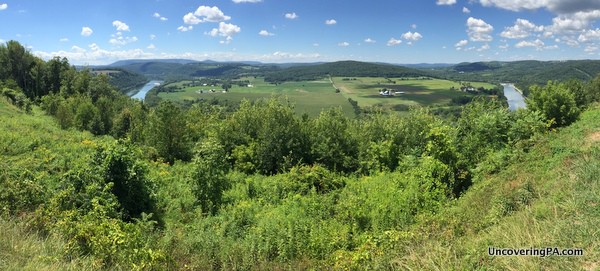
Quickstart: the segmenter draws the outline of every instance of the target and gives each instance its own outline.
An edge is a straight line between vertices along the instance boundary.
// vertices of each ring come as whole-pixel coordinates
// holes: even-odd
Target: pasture
[[[358,102],[358,106],[381,106],[394,109],[394,108],[412,106],[425,106],[446,105],[450,102],[452,98],[470,94],[460,91],[461,83],[447,80],[428,78],[397,78],[363,77],[350,78],[340,77],[333,77],[332,81],[345,97],[350,98]],[[468,83],[473,87],[494,88],[494,85],[488,83],[472,82]],[[391,92],[401,92],[403,93],[391,96],[383,96],[378,93],[383,89],[387,89]]]
[[[250,86],[238,86],[235,80],[228,92],[224,93],[221,85],[185,87],[185,84],[191,81],[185,81],[169,84],[181,88],[176,92],[159,92],[159,97],[177,102],[186,100],[195,101],[199,99],[211,100],[215,99],[237,103],[245,99],[251,100],[266,99],[273,97],[286,97],[295,107],[296,112],[300,114],[306,113],[310,116],[317,116],[323,109],[340,106],[348,116],[354,116],[354,111],[347,98],[357,101],[360,107],[373,106],[379,106],[395,110],[405,109],[411,106],[447,106],[452,98],[470,94],[460,91],[461,83],[447,80],[427,78],[402,78],[360,77],[352,78],[336,77],[313,81],[286,82],[278,84],[266,83],[262,77],[243,77],[239,81],[248,81]],[[469,82],[470,86],[475,87],[494,88],[493,84],[474,82]],[[402,94],[383,96],[379,94],[382,89],[387,89],[393,92],[402,92]],[[336,94],[336,87],[340,92]]]
[[[164,92],[159,93],[159,97],[165,99],[175,101],[194,100],[203,99],[210,100],[214,99],[225,100],[236,103],[246,99],[250,100],[267,99],[271,97],[287,97],[294,106],[297,113],[302,114],[306,113],[310,116],[317,116],[323,109],[340,106],[347,116],[354,116],[353,108],[346,97],[340,93],[336,93],[334,88],[329,80],[290,82],[281,83],[277,85],[265,82],[263,78],[246,77],[239,80],[248,80],[251,87],[244,86],[244,87],[239,86],[234,83],[227,93],[223,93],[220,85],[216,86],[196,86],[183,88],[181,91],[168,93]],[[178,86],[183,86],[187,81],[173,83]],[[216,92],[209,92],[212,88]]]

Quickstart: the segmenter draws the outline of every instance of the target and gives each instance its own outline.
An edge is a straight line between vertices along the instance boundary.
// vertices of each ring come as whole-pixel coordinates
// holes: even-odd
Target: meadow
[[[340,77],[327,78],[315,81],[293,81],[276,84],[265,82],[263,77],[244,77],[239,80],[249,80],[251,87],[233,85],[228,93],[223,93],[221,86],[203,86],[183,87],[181,91],[175,92],[161,92],[158,96],[164,99],[178,102],[187,100],[194,101],[201,99],[210,100],[215,99],[237,103],[244,99],[252,100],[267,99],[273,96],[287,97],[291,103],[295,105],[295,111],[300,114],[306,113],[310,116],[317,116],[323,109],[340,106],[347,116],[351,116],[355,113],[348,99],[356,101],[360,107],[378,106],[394,110],[405,110],[411,106],[447,106],[452,98],[471,94],[460,91],[461,83],[447,80],[427,78],[395,78],[373,77],[358,77],[354,78]],[[494,88],[494,84],[475,82],[467,82],[475,88],[483,87],[489,89]],[[396,92],[404,92],[391,96],[383,96],[378,93],[384,88]],[[170,85],[181,87],[191,81],[181,81]],[[209,92],[212,88],[216,92]],[[339,93],[335,92],[337,87]]]
[[[469,94],[460,91],[461,83],[447,80],[428,78],[398,78],[364,77],[351,78],[343,77],[333,77],[332,81],[345,97],[350,98],[358,102],[359,106],[381,106],[394,109],[405,108],[409,106],[441,106],[446,105],[450,102],[452,98]],[[493,84],[477,82],[467,82],[475,88],[483,87],[487,89],[495,88]],[[393,96],[383,96],[378,93],[384,88],[394,92],[404,92]]]
[[[302,114],[306,113],[310,116],[317,116],[323,109],[333,107],[341,107],[343,112],[348,116],[354,115],[352,106],[344,95],[336,92],[329,80],[290,82],[285,82],[277,85],[265,82],[263,78],[245,77],[239,80],[248,80],[253,87],[243,87],[233,84],[227,93],[223,93],[221,86],[202,86],[186,87],[182,91],[169,93],[165,92],[159,93],[159,97],[164,99],[178,102],[186,100],[193,101],[200,99],[210,100],[215,99],[238,103],[244,99],[252,100],[264,99],[268,99],[274,96],[286,97],[294,106],[296,113]],[[173,83],[177,86],[180,86],[190,81]],[[214,88],[215,93],[207,91]],[[204,90],[202,94],[198,92]]]

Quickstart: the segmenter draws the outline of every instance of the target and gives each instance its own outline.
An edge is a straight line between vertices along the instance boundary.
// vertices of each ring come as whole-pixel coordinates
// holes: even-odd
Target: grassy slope
[[[72,161],[82,159],[93,152],[95,143],[104,138],[95,138],[89,133],[61,130],[52,117],[46,116],[36,107],[31,115],[27,114],[7,103],[4,98],[0,98],[0,179],[7,178],[10,183],[12,175],[29,174],[32,181],[43,182],[39,185],[51,187],[58,182],[52,179],[68,170]],[[27,215],[21,213],[15,220],[6,220],[0,216],[0,270],[92,270],[93,264],[85,258],[75,259],[70,262],[65,262],[61,255],[65,244],[60,240],[53,237],[41,237],[36,234],[29,232],[27,225],[28,221]],[[6,211],[0,205],[0,212]]]
[[[538,144],[527,153],[520,154],[506,169],[479,182],[451,207],[435,217],[424,219],[414,231],[416,235],[392,256],[390,263],[396,267],[425,270],[597,270],[600,266],[600,232],[597,227],[600,223],[600,185],[598,181],[600,174],[600,107],[586,112],[579,121],[570,127],[550,134],[539,139]],[[584,257],[487,257],[487,246],[504,248],[555,247],[584,249]]]
[[[413,228],[395,239],[391,246],[368,248],[375,250],[373,255],[381,268],[424,270],[594,270],[600,268],[600,232],[598,228],[600,221],[600,186],[597,179],[600,174],[600,107],[584,113],[580,121],[569,127],[539,138],[536,145],[527,153],[519,153],[504,170],[486,177],[479,181],[460,199],[444,211],[432,217],[425,217]],[[0,99],[0,174],[6,168],[16,168],[15,164],[38,175],[60,173],[68,169],[70,160],[85,156],[93,151],[94,142],[103,138],[94,138],[88,133],[60,130],[52,119],[37,111],[32,115],[27,115]],[[25,225],[27,217],[20,217],[9,221],[0,219],[0,270],[77,270],[90,269],[94,264],[85,258],[68,261],[60,256],[63,245],[60,240],[39,237],[27,231]],[[487,257],[487,246],[504,247],[547,247],[584,248],[585,257]]]

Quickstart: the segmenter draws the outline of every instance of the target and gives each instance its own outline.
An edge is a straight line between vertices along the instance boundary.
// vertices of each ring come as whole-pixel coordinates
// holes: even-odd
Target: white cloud
[[[461,40],[454,45],[454,46],[458,51],[463,50],[463,49],[467,44],[468,46],[468,40]]]
[[[122,32],[117,32],[117,33],[110,36],[112,37],[109,41],[110,44],[117,46],[122,46],[131,43],[135,42],[139,39],[138,38],[134,36],[132,37],[127,36],[123,36]]]
[[[600,29],[598,28],[594,30],[592,29],[590,29],[582,31],[577,40],[580,42],[586,42],[596,40],[600,40]]]
[[[165,17],[160,15],[158,12],[155,12],[153,15],[153,17],[157,18],[162,21],[166,21],[169,19]]]
[[[455,47],[463,47],[467,45],[468,44],[468,40],[462,40],[458,42],[455,45]]]
[[[363,41],[366,43],[376,43],[376,41],[370,38],[368,38]]]
[[[128,25],[127,24],[122,22],[118,20],[116,20],[112,22],[112,25],[115,26],[117,31],[130,31],[130,29]]]
[[[589,45],[585,47],[584,51],[590,53],[595,52],[600,48],[597,46],[593,45]]]
[[[513,11],[532,10],[543,8],[547,9],[555,13],[562,14],[573,13],[581,11],[588,11],[600,9],[600,1],[594,0],[478,0],[484,6],[492,6]]]
[[[469,14],[471,12],[470,9],[466,8],[468,7],[463,7],[462,12],[466,14]]]
[[[417,25],[415,24],[411,24],[411,28],[413,29],[417,29]]]
[[[401,38],[406,39],[404,40],[416,41],[420,40],[422,37],[421,33],[415,32],[414,33],[409,31],[403,34],[402,34]]]
[[[67,42],[70,40],[67,38],[62,38],[58,41],[61,42]]]
[[[456,0],[437,0],[436,4],[439,5],[452,5],[456,4]]]
[[[148,45],[146,48],[149,49],[154,49],[157,47],[153,44]]]
[[[481,46],[481,47],[476,50],[479,52],[480,52],[490,49],[489,43],[488,45],[487,43]]]
[[[285,15],[285,18],[288,19],[293,20],[298,18],[299,16],[294,12],[290,13],[286,13]]]
[[[342,47],[346,47],[350,45],[349,43],[344,41],[345,42],[342,42],[338,43],[338,46]]]
[[[262,36],[274,36],[274,34],[270,32],[269,32],[266,30],[261,30],[258,34]]]
[[[193,25],[205,22],[221,22],[226,21],[231,19],[231,17],[224,14],[219,8],[215,6],[211,7],[207,6],[199,6],[195,12],[184,15],[183,20],[185,24]]]
[[[600,19],[600,10],[595,10],[591,11],[583,11],[570,14],[560,15],[557,17],[553,18],[553,25],[550,27],[552,32],[563,33],[570,33],[580,31],[588,27],[596,20]]]
[[[181,32],[185,32],[193,30],[193,26],[191,25],[189,26],[180,26],[176,29]]]
[[[484,20],[471,17],[469,17],[467,21],[467,25],[468,29],[467,30],[468,35],[471,41],[484,42],[488,42],[493,40],[491,34],[494,30],[493,26],[485,22]]]
[[[325,23],[327,25],[333,25],[337,24],[337,21],[334,19],[328,19],[330,20],[326,20]]]
[[[262,2],[262,0],[231,0],[235,3],[258,3]]]
[[[88,37],[92,35],[93,34],[93,30],[89,27],[82,27],[81,35],[85,37]]]
[[[2,10],[6,10],[8,8],[8,4],[4,3],[0,4],[0,12]]]
[[[544,26],[537,26],[529,21],[528,20],[519,18],[515,22],[514,26],[508,27],[502,32],[501,32],[500,36],[507,38],[514,39],[521,39],[530,36],[532,32],[540,32],[544,31]]]
[[[537,49],[535,50],[541,50],[544,48],[545,44],[544,42],[539,39],[537,39],[533,41],[521,41],[515,45],[516,48],[533,47]]]
[[[153,34],[152,34],[149,36],[150,40],[154,40],[157,36]]]
[[[76,46],[72,46],[71,49],[73,52],[78,53],[82,53],[86,52],[86,50],[80,47]]]
[[[398,40],[394,38],[390,38],[387,43],[387,46],[395,46],[400,44],[403,42],[400,40]]]
[[[314,48],[315,47],[319,47],[321,45],[318,43],[313,43]]]
[[[224,44],[229,44],[233,39],[232,37],[236,34],[240,32],[241,32],[241,28],[239,26],[232,24],[221,22],[219,24],[219,28],[214,28],[210,31],[205,33],[206,34],[214,37],[218,36],[225,37],[225,39],[220,42]]]

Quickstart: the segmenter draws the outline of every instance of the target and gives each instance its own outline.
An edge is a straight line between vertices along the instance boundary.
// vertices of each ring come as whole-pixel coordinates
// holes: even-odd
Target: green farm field
[[[376,105],[386,107],[394,108],[399,105],[410,106],[422,106],[445,105],[449,103],[452,98],[469,94],[460,91],[461,83],[447,80],[426,78],[424,79],[391,78],[371,77],[359,77],[355,78],[335,77],[331,79],[335,85],[346,97],[357,101],[359,106],[372,106]],[[385,88],[393,92],[403,92],[403,94],[399,94],[392,96],[383,96],[379,95],[380,90]],[[474,87],[495,88],[493,84],[478,82],[468,82]]]
[[[340,106],[347,116],[353,116],[354,112],[352,107],[345,96],[340,93],[336,93],[334,88],[329,80],[290,82],[281,83],[277,85],[265,82],[263,78],[246,77],[239,80],[248,80],[253,87],[243,87],[233,84],[228,93],[223,93],[221,86],[209,87],[211,86],[199,86],[184,88],[182,91],[169,93],[163,92],[159,93],[159,97],[167,100],[178,101],[204,99],[209,100],[213,99],[226,100],[232,102],[239,102],[245,99],[251,100],[266,99],[273,97],[287,97],[291,103],[295,105],[295,109],[297,113],[302,114],[306,113],[311,116],[316,116],[324,109]],[[184,81],[173,84],[180,86],[189,82]],[[214,93],[206,91],[199,93],[200,90],[209,90],[214,89]]]
[[[159,93],[159,97],[176,102],[187,100],[194,101],[198,99],[213,100],[211,99],[225,100],[236,103],[246,99],[250,100],[267,99],[274,96],[287,97],[295,106],[296,112],[300,114],[306,113],[311,116],[317,116],[323,109],[340,106],[349,117],[355,113],[347,98],[357,101],[359,106],[380,106],[391,109],[396,110],[410,106],[446,106],[452,98],[469,94],[460,91],[461,83],[452,81],[439,79],[419,79],[368,77],[347,78],[337,77],[314,81],[285,82],[277,85],[265,82],[263,78],[246,77],[239,80],[248,80],[253,87],[241,87],[234,84],[228,93],[223,93],[220,86],[197,86],[184,88],[178,92],[165,92]],[[382,88],[405,93],[392,96],[381,96],[379,93]],[[476,82],[468,82],[474,87],[494,88],[493,84]],[[181,86],[190,81],[182,81],[171,85]],[[335,88],[340,89],[340,93],[336,93]],[[212,88],[216,92],[208,92]]]

